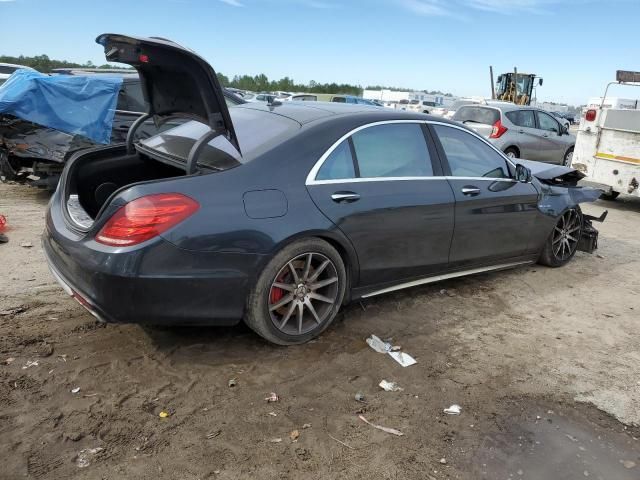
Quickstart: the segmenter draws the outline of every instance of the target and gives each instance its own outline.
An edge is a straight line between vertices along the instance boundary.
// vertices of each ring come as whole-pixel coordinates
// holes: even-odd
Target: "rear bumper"
[[[112,323],[137,323],[171,325],[234,325],[242,319],[247,295],[262,259],[260,255],[194,252],[178,248],[161,237],[136,250],[108,249],[91,240],[69,238],[70,232],[55,231],[56,220],[51,219],[51,209],[46,216],[47,228],[43,235],[42,242],[46,258],[53,275],[67,293],[73,297],[99,320]]]

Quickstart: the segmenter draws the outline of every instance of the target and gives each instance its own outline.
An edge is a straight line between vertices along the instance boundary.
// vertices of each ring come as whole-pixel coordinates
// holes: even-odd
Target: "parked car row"
[[[228,325],[243,321],[270,342],[286,345],[306,342],[326,330],[346,302],[440,280],[536,262],[556,268],[569,262],[577,250],[594,251],[598,234],[578,203],[598,199],[599,190],[575,187],[582,174],[572,169],[514,160],[469,127],[488,125],[503,137],[523,110],[534,127],[556,127],[555,135],[564,136],[553,117],[531,109],[490,109],[471,111],[465,124],[417,113],[336,102],[319,103],[285,102],[263,105],[251,102],[229,108],[214,70],[200,56],[168,40],[105,34],[96,39],[104,48],[107,61],[124,62],[136,68],[153,97],[144,96],[147,113],[160,120],[178,115],[190,120],[148,138],[83,152],[68,162],[47,210],[43,249],[52,272],[65,291],[103,321]],[[153,67],[143,61],[153,57]],[[194,88],[179,88],[186,82]]]

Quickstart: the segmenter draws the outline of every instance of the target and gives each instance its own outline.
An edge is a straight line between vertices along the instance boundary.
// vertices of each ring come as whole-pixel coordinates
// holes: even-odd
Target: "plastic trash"
[[[410,366],[418,362],[408,354],[407,354],[400,351],[401,346],[394,346],[390,343],[382,340],[377,336],[372,334],[369,338],[366,339],[367,344],[374,350],[379,353],[384,353],[388,354],[397,362],[404,367]]]
[[[449,407],[444,409],[444,413],[446,414],[453,415],[457,415],[461,414],[462,409],[461,409],[460,405],[454,404]]]
[[[359,402],[365,402],[365,395],[359,392],[354,395],[355,400]]]
[[[387,353],[403,367],[407,367],[415,364],[418,362],[408,354],[400,351],[392,351]]]
[[[236,386],[237,384],[237,380],[234,378],[233,378],[228,381],[228,387],[230,387],[231,388]]]
[[[280,443],[282,442],[282,438],[273,438],[270,440],[268,440],[272,443]]]
[[[379,384],[379,385],[383,390],[391,392],[396,392],[403,391],[404,389],[394,382],[390,382],[386,380],[383,379]]]
[[[80,387],[76,387],[71,390],[71,393],[76,394],[80,392]]]
[[[277,402],[279,401],[279,397],[275,392],[271,392],[264,400],[268,402]]]
[[[400,431],[396,429],[391,428],[378,425],[372,423],[367,420],[364,416],[360,415],[359,414],[359,419],[371,426],[382,431],[398,436],[403,436],[404,434]]]
[[[388,353],[392,347],[390,343],[385,342],[375,335],[372,334],[369,338],[366,339],[367,344],[373,349],[379,353]]]
[[[32,242],[23,242],[19,244],[21,245],[20,246],[24,248],[32,248],[33,246]]]
[[[163,411],[160,412],[159,415],[160,418],[167,418],[172,414],[168,411],[163,410]]]
[[[290,439],[295,442],[299,438],[300,434],[298,430],[297,429],[290,432]]]
[[[34,366],[38,366],[39,365],[38,361],[30,361],[30,360],[26,362],[26,363],[22,368],[23,370]]]

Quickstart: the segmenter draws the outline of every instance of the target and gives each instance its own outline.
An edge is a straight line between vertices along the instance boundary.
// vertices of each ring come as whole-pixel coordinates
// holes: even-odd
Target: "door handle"
[[[474,186],[466,186],[461,189],[461,191],[464,195],[471,196],[475,196],[480,194],[481,190],[478,188]]]
[[[549,135],[545,133],[544,135],[543,133],[543,137],[548,138],[549,136]]]
[[[360,199],[360,195],[354,192],[337,192],[331,195],[332,200],[337,203],[349,203],[354,202]]]
[[[524,132],[524,130],[523,129],[519,129],[518,132],[518,133],[523,134]]]

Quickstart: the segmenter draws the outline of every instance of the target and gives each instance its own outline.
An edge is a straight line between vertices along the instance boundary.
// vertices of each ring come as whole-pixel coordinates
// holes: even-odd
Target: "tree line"
[[[223,86],[258,92],[284,91],[335,94],[343,94],[361,96],[363,92],[363,86],[343,83],[320,83],[312,80],[308,84],[297,83],[291,78],[287,76],[278,80],[271,80],[264,74],[254,75],[236,75],[230,77],[218,72],[219,81]],[[130,70],[132,68],[108,64],[95,65],[90,61],[83,63],[78,63],[61,60],[51,59],[46,55],[26,56],[22,55],[16,56],[0,55],[0,63],[9,63],[28,66],[44,73],[49,73],[58,68],[83,68],[116,69]],[[375,85],[365,87],[372,90],[388,89],[394,91],[411,91],[412,89]],[[453,96],[449,93],[423,90],[425,93],[438,95]]]

